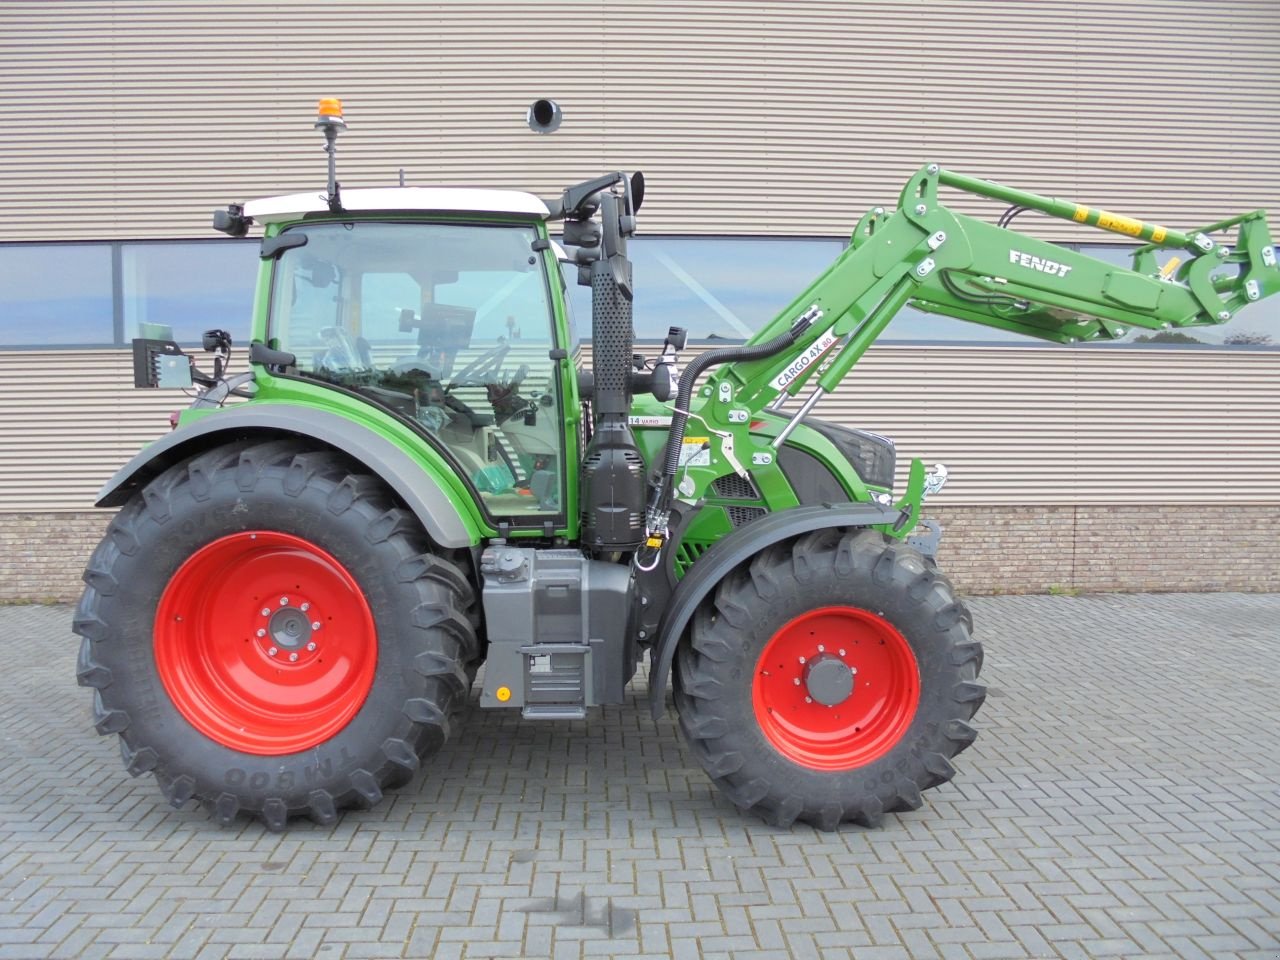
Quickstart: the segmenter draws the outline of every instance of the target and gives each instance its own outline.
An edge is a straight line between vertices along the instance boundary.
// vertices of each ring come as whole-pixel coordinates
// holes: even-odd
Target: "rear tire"
[[[134,776],[151,771],[175,808],[196,799],[223,825],[249,813],[279,831],[296,814],[330,825],[344,807],[376,805],[386,788],[405,783],[444,744],[467,697],[478,656],[473,591],[460,567],[435,553],[414,516],[396,504],[383,484],[332,452],[308,451],[293,440],[225,445],[160,474],[118,513],[90,561],[73,629],[82,637],[78,682],[94,689],[94,721],[99,734],[119,734],[126,769]]]
[[[703,768],[734,803],[784,827],[799,819],[830,831],[846,820],[875,827],[885,812],[919,808],[922,791],[951,779],[956,771],[950,761],[977,736],[968,722],[986,697],[978,678],[983,650],[970,636],[971,618],[946,581],[913,549],[875,531],[831,529],[768,548],[727,578],[696,614],[689,635],[677,650],[674,689],[682,732]]]

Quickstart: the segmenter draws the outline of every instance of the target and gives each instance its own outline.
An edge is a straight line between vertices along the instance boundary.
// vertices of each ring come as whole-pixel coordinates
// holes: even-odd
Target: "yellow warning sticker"
[[[1089,207],[1082,205],[1077,205],[1073,217],[1074,221],[1082,223],[1086,221],[1089,213]]]
[[[1157,225],[1153,227],[1151,240],[1156,243],[1159,243],[1163,242],[1167,234],[1166,228]]]
[[[1144,225],[1139,221],[1123,216],[1109,213],[1105,211],[1100,211],[1097,226],[1101,228],[1136,237],[1141,235]]]
[[[710,437],[704,436],[685,436],[683,440],[679,462],[681,466],[706,466],[711,464]]]

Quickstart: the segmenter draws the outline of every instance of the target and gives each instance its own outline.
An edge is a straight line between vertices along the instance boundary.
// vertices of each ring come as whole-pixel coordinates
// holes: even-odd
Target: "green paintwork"
[[[475,543],[495,532],[487,523],[472,494],[445,458],[431,446],[425,443],[408,427],[376,406],[318,383],[312,383],[293,378],[275,377],[260,369],[256,379],[258,394],[250,403],[305,407],[340,415],[399,446],[423,469],[423,483],[433,483],[445,493]],[[180,420],[185,424],[205,416],[218,416],[218,410],[187,410]]]
[[[919,520],[923,502],[926,473],[924,464],[918,457],[911,462],[906,490],[896,504],[897,508],[907,514],[907,519],[895,530],[885,531],[904,538],[907,533],[915,527]]]
[[[902,192],[899,210],[874,209],[854,229],[849,248],[795,300],[747,342],[757,344],[783,333],[811,304],[822,308],[825,317],[807,330],[795,348],[782,357],[721,368],[713,379],[713,389],[728,380],[742,403],[761,408],[780,392],[769,382],[829,330],[843,340],[839,355],[830,350],[820,385],[831,390],[895,313],[905,282],[906,302],[921,310],[1061,343],[1120,338],[1133,326],[1154,330],[1223,323],[1246,303],[1280,291],[1280,274],[1263,211],[1245,214],[1188,234],[945,171],[931,165],[915,173]],[[936,199],[939,183],[1088,225],[1152,241],[1134,252],[1132,268],[1122,267],[948,210]],[[1184,258],[1168,279],[1160,275],[1157,250],[1176,251]],[[816,362],[784,388],[795,397],[820,365]],[[1210,239],[1209,234],[1238,227],[1234,245]]]
[[[722,537],[732,532],[733,526],[724,509],[706,507],[699,511],[684,532],[675,548],[674,567],[677,578],[682,578],[701,555]]]
[[[711,464],[687,471],[695,486],[684,497],[698,499],[728,466],[721,437],[730,436],[738,459],[757,476],[781,471],[751,465],[751,454],[772,452],[761,440],[772,434],[729,419],[729,410],[746,410],[751,420],[770,419],[763,411],[776,401],[793,398],[808,388],[828,393],[836,388],[903,305],[1060,343],[1120,338],[1133,326],[1156,330],[1226,322],[1244,303],[1280,292],[1280,272],[1262,210],[1187,233],[945,171],[931,165],[918,170],[903,189],[897,210],[872,209],[856,226],[849,247],[789,305],[747,342],[755,346],[786,332],[811,306],[823,311],[792,348],[773,358],[720,366],[691,403],[689,434],[711,436]],[[1038,210],[1049,215],[1149,242],[1134,252],[1131,270],[950,211],[936,198],[939,184]],[[903,502],[912,515],[894,535],[903,536],[916,524],[924,482],[924,465],[916,461]],[[1178,250],[1184,260],[1162,273],[1156,252]],[[1208,235],[1237,227],[1231,246]],[[864,499],[867,493],[850,488],[850,499]],[[844,463],[839,475],[853,473]]]
[[[1070,201],[1046,197],[946,170],[937,170],[938,183],[973,194],[1036,210],[1060,219],[1069,220],[1145,241],[1159,241],[1170,247],[1189,247],[1192,243],[1190,235],[1156,225],[1144,223]]]
[[[1245,303],[1280,291],[1280,275],[1263,211],[1257,211],[1186,233],[929,166],[920,169],[904,186],[897,210],[873,209],[858,222],[847,249],[748,343],[760,344],[784,332],[811,306],[823,312],[790,349],[775,358],[721,366],[695,395],[686,439],[707,438],[706,451],[678,474],[678,499],[711,507],[753,505],[772,512],[797,506],[798,500],[777,461],[772,443],[790,416],[784,402],[810,390],[833,391],[904,305],[1058,343],[1116,339],[1135,326],[1155,330],[1225,322]],[[425,474],[445,489],[477,542],[494,533],[469,488],[419,436],[369,403],[314,384],[273,376],[259,369],[259,402],[308,404],[341,413],[392,440],[421,463]],[[1130,270],[948,210],[937,200],[941,185],[1148,242],[1135,252]],[[865,501],[873,496],[833,443],[801,423],[786,441],[821,460],[840,478],[851,501]],[[632,422],[643,457],[652,465],[666,441],[671,407],[646,396],[635,400]],[[686,533],[676,565],[680,570],[732,527],[723,509],[703,509]],[[579,462],[580,412],[577,381],[572,362],[563,361],[560,382],[566,419],[566,463]],[[740,468],[749,472],[761,496],[758,501],[719,501],[711,494],[713,481]],[[918,521],[925,478],[923,463],[913,460],[907,489],[897,503],[908,519],[889,535],[904,537]],[[573,541],[578,535],[578,471],[566,469],[565,523],[556,533]],[[265,338],[273,262],[264,262],[258,283],[253,337]],[[551,284],[557,342],[573,351],[566,301],[558,283]],[[1184,261],[1161,272],[1158,251],[1180,251]],[[1236,228],[1232,246],[1210,239],[1209,234]],[[543,252],[548,274],[560,275],[553,250]],[[416,215],[379,215],[377,219],[433,219]],[[272,236],[289,225],[276,223],[267,230]],[[473,220],[506,220],[478,215]]]
[[[579,497],[580,471],[575,467],[581,460],[581,437],[582,411],[576,367],[571,358],[559,361],[562,408],[565,420],[565,430],[563,439],[565,486],[565,525],[557,531],[559,535],[571,540],[577,540],[580,524]],[[567,299],[561,285],[562,276],[554,249],[550,248],[542,252],[546,273],[553,280],[550,284],[556,342],[572,356],[577,345],[575,332],[571,327]],[[538,223],[537,229],[539,238],[548,238],[547,223]]]
[[[250,403],[286,403],[309,406],[337,413],[362,424],[397,445],[423,466],[425,482],[433,482],[444,491],[469,531],[473,544],[497,534],[497,529],[485,514],[469,484],[459,477],[448,460],[410,428],[369,402],[318,383],[291,377],[273,376],[264,366],[256,367],[257,396]],[[566,425],[564,444],[566,465],[579,462],[579,430],[581,415],[577,377],[572,361],[560,361],[560,386]],[[261,261],[256,288],[250,338],[278,346],[267,338],[275,259]],[[541,251],[546,275],[554,279],[549,285],[553,308],[556,343],[572,349],[567,305],[559,282],[560,272],[553,249]],[[566,506],[563,522],[555,529],[555,535],[573,540],[578,535],[578,470],[565,470]],[[457,222],[455,217],[436,217],[415,212],[403,214],[368,214],[343,216],[343,220],[353,219]],[[529,225],[528,218],[474,215],[468,221]],[[269,223],[263,237],[272,237],[302,221]],[[541,532],[534,529],[508,531],[512,538],[539,536]],[[534,225],[539,238],[548,238],[545,222]],[[182,422],[214,411],[188,411]],[[306,223],[323,222],[323,218],[311,217]]]
[[[772,513],[801,505],[770,445],[787,420],[764,411],[743,425],[725,423],[722,427],[733,434],[735,451],[744,449],[769,455],[769,463],[748,466],[751,478],[761,496],[756,500],[718,498],[710,486],[716,479],[734,472],[714,438],[708,466],[692,466],[678,473],[678,480],[690,479],[694,484],[693,493],[676,497],[685,504],[699,503],[703,508],[680,538],[674,567],[681,577],[692,561],[713,542],[734,529],[725,512],[726,507],[761,507]],[[841,483],[850,502],[868,502],[875,491],[869,489],[836,446],[819,432],[801,423],[787,440],[787,446],[806,451],[828,467]],[[632,426],[643,457],[650,465],[662,454],[668,434],[671,407],[647,397],[637,399],[633,407]],[[918,508],[910,523],[896,530],[884,526],[880,528],[892,536],[904,538],[915,524]],[[710,435],[691,426],[685,438]],[[662,421],[646,425],[645,420]],[[923,465],[917,462],[923,478]]]

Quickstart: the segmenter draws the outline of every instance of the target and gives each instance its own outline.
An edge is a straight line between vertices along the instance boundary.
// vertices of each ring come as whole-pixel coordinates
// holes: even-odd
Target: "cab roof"
[[[545,203],[534,195],[518,191],[475,188],[410,187],[344,189],[341,193],[342,209],[351,212],[420,212],[473,214],[477,213],[500,214],[540,220],[548,218],[550,213]],[[263,224],[297,219],[307,214],[329,212],[325,193],[317,191],[270,197],[244,203],[244,214]]]

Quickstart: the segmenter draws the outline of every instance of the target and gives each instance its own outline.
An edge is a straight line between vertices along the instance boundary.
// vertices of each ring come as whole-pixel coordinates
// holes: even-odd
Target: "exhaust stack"
[[[600,211],[603,228],[599,255],[590,262],[588,275],[592,293],[594,392],[592,401],[594,430],[584,455],[581,481],[583,541],[599,551],[628,551],[637,549],[644,540],[644,508],[646,493],[644,464],[628,421],[633,395],[631,377],[634,336],[630,261],[626,257],[626,234],[617,227],[630,208],[625,179],[620,174],[621,196],[608,189],[600,195]]]
[[[643,197],[644,179],[638,172],[630,180],[623,173],[612,173],[565,189],[557,208],[553,203],[553,217],[564,218],[564,242],[577,248],[578,284],[591,287],[593,352],[592,433],[583,455],[580,484],[582,540],[591,550],[601,553],[635,551],[645,541],[645,465],[628,422],[634,390],[632,374],[634,336],[632,301],[632,265],[627,256],[627,240],[635,231],[637,210]],[[554,100],[539,99],[528,108],[526,122],[535,133],[548,134],[559,128],[564,115]]]

